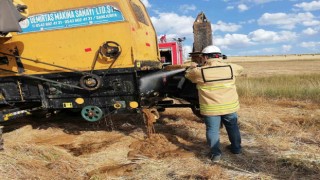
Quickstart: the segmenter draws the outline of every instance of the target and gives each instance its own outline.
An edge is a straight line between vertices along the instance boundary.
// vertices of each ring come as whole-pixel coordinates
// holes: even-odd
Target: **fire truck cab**
[[[173,42],[167,42],[159,43],[159,47],[161,62],[165,65],[178,65],[183,64],[183,55],[182,48],[180,43],[175,41],[171,41]]]

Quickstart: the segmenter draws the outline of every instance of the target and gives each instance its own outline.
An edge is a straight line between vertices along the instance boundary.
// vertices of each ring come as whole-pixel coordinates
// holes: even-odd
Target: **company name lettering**
[[[82,9],[67,11],[53,13],[38,15],[33,16],[29,17],[30,22],[33,23],[51,22],[59,20],[64,20],[76,18],[80,18],[90,16],[94,16],[98,15],[101,17],[105,16],[106,17],[112,17],[116,16],[116,14],[112,15],[113,12],[116,11],[112,6],[101,6],[91,9]]]

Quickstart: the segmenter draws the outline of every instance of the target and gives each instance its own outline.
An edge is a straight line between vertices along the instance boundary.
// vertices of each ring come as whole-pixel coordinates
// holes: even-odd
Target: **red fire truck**
[[[171,41],[167,42],[165,35],[160,38],[159,47],[160,54],[161,60],[164,65],[178,65],[183,64],[183,56],[182,43],[180,43],[186,39],[184,38],[179,38],[175,39],[175,38]]]

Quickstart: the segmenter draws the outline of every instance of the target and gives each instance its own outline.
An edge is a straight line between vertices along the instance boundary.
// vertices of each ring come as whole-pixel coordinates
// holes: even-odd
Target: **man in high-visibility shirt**
[[[222,122],[226,129],[231,143],[228,147],[232,153],[237,154],[241,153],[241,138],[239,128],[237,123],[238,119],[237,111],[239,108],[239,102],[235,84],[235,77],[241,73],[243,69],[241,66],[234,64],[222,62],[222,55],[220,49],[217,47],[212,45],[203,49],[202,53],[203,55],[203,62],[202,66],[198,67],[193,64],[187,71],[185,76],[194,83],[196,83],[198,91],[200,108],[200,112],[206,124],[206,134],[207,142],[210,147],[210,158],[213,162],[217,162],[221,159],[220,140],[220,123]]]

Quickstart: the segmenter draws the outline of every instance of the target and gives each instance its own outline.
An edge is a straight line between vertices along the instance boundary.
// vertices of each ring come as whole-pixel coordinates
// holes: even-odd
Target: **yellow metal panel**
[[[69,10],[75,10],[83,8],[94,7],[105,5],[110,5],[120,10],[124,16],[124,21],[99,24],[84,26],[37,32],[24,33],[18,34],[14,33],[12,38],[0,45],[0,51],[5,53],[12,54],[13,50],[17,47],[19,54],[23,57],[42,61],[48,63],[85,71],[90,70],[93,62],[101,45],[107,41],[113,41],[118,43],[121,47],[122,52],[114,64],[112,68],[122,68],[133,67],[135,60],[147,60],[158,61],[158,56],[156,34],[143,5],[139,0],[134,0],[142,9],[150,25],[147,26],[137,22],[129,1],[113,0],[79,0],[75,1],[55,0],[24,0],[24,3],[28,6],[29,16]],[[28,61],[21,58],[26,74],[44,74],[48,73],[66,71],[59,68]],[[98,56],[98,60],[94,69],[107,69],[112,62],[112,59]],[[10,65],[0,65],[0,68],[11,70],[17,72],[15,58],[9,57]]]

